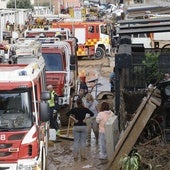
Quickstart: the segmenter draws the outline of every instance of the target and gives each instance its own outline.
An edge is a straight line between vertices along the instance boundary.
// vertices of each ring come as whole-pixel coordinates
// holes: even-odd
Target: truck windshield
[[[109,35],[111,30],[109,25],[103,25],[99,28],[101,29],[101,33],[107,35]]]
[[[3,129],[9,129],[28,128],[32,126],[32,122],[31,105],[30,100],[29,93],[24,91],[24,92],[15,91],[8,93],[0,91],[0,130]]]
[[[43,53],[43,57],[45,61],[46,69],[46,71],[63,71],[64,69],[63,70],[62,58],[60,54],[50,53]]]

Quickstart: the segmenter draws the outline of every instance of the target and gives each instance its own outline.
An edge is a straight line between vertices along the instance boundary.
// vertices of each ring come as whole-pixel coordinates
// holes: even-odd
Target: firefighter
[[[50,128],[58,130],[59,126],[58,125],[57,119],[58,115],[57,116],[58,104],[58,96],[54,90],[52,85],[48,85],[47,88],[47,89],[50,93],[51,94],[51,98],[52,99],[48,100],[49,105],[50,117]]]

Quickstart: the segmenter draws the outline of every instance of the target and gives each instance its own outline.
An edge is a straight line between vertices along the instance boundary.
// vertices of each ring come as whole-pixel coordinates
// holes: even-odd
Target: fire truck
[[[29,34],[31,38],[30,39],[27,33],[27,38],[19,40],[18,45],[20,42],[21,46],[24,42],[32,41],[36,41],[41,43],[42,45],[42,54],[45,61],[45,65],[46,65],[45,69],[46,73],[46,83],[49,84],[53,85],[54,89],[57,94],[59,98],[59,104],[61,109],[63,110],[63,108],[68,108],[70,104],[70,99],[72,95],[72,94],[77,93],[76,92],[78,88],[78,79],[77,81],[78,73],[78,68],[77,59],[75,53],[74,45],[75,39],[69,39],[65,41],[61,41],[58,37],[54,38],[51,34],[52,37],[38,38],[33,38],[33,34],[34,36],[38,35],[38,31],[36,35],[33,31],[31,35],[31,33]],[[61,125],[65,126],[68,122],[68,117],[64,116],[66,114],[62,113],[64,114],[60,114],[60,117]]]
[[[24,36],[25,38],[58,38],[58,40],[65,41],[69,43],[71,47],[71,54],[74,55],[75,55],[75,60],[76,58],[76,52],[78,49],[77,40],[78,42],[77,38],[72,36],[70,30],[71,29],[65,28],[53,28],[46,27],[42,28],[36,28],[28,29],[24,32]],[[49,39],[45,42],[46,41],[42,41],[46,43],[50,40]],[[51,44],[53,40],[51,39],[51,43],[50,41]]]
[[[45,89],[46,85],[45,72],[45,63],[43,58],[40,53],[36,53],[36,49],[32,49],[31,56],[26,47],[25,46],[25,52],[23,56],[15,57],[15,62],[17,57],[17,64],[14,62],[10,64],[6,63],[1,63],[0,66],[0,156],[0,169],[17,170],[31,169],[40,170],[38,169],[45,170],[46,168],[46,162],[48,146],[48,133],[49,125],[48,104],[47,100],[51,99],[50,98],[50,94]],[[21,62],[23,58],[26,59],[24,64]]]
[[[45,38],[49,37],[47,38],[52,37],[57,37],[59,35],[63,36],[61,38],[68,40],[71,36],[71,33],[69,29],[53,28],[45,27],[43,28],[35,28],[27,29],[24,33],[24,37],[27,38],[33,38],[40,37],[42,38],[47,37]]]
[[[46,66],[46,78],[47,84],[52,84],[54,88],[54,89],[58,95],[59,99],[60,111],[60,117],[61,125],[65,126],[68,122],[68,118],[62,110],[66,108],[70,108],[70,99],[73,94],[76,93],[78,87],[78,81],[77,76],[78,78],[77,67],[78,69],[77,63],[75,57],[75,55],[72,55],[71,51],[71,47],[69,43],[65,41],[57,41],[52,43],[48,43],[42,42],[42,54],[45,60]],[[46,37],[44,40],[47,41]],[[41,41],[43,40],[42,38]]]
[[[100,59],[105,56],[105,55],[110,53],[111,45],[110,46],[111,29],[111,25],[100,21],[101,22],[93,21],[87,22],[83,21],[85,22],[53,22],[52,24],[52,28],[66,28],[70,29],[71,33],[78,39],[78,47],[77,54],[78,58],[87,57],[91,58]]]
[[[51,42],[50,42],[50,38],[56,38],[55,39],[56,42],[57,38],[61,41],[65,41],[69,43],[71,48],[71,55],[74,55],[75,57],[76,62],[75,60],[76,64],[77,63],[77,59],[76,52],[78,49],[77,40],[78,42],[77,38],[72,36],[70,30],[71,29],[65,28],[52,28],[46,27],[44,28],[37,28],[27,29],[24,33],[24,37],[27,38],[36,38],[40,39],[42,38],[46,38],[46,42],[45,40],[41,41],[42,42],[47,44],[48,42],[53,44],[54,39],[51,39]]]
[[[60,105],[70,104],[69,103],[69,101],[71,90],[75,91],[76,89],[76,84],[78,73],[78,65],[77,61],[76,50],[77,46],[75,37],[71,37],[70,30],[68,29],[30,29],[32,30],[27,30],[25,33],[26,40],[33,38],[32,40],[36,39],[37,41],[41,42],[42,46],[42,54],[45,60],[46,66],[46,72],[47,84],[52,84],[54,87],[54,89],[59,96],[60,101]]]

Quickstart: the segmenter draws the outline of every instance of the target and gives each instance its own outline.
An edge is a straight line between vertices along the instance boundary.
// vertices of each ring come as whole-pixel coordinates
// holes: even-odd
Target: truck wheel
[[[99,47],[96,49],[95,58],[96,59],[100,59],[104,57],[105,56],[105,52],[103,48]]]

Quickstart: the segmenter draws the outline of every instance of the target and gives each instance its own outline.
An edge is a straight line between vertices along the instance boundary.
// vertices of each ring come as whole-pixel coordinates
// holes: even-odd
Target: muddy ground
[[[93,139],[91,143],[91,146],[86,147],[87,151],[87,160],[83,161],[79,160],[75,162],[73,158],[72,149],[73,151],[73,141],[71,136],[67,136],[63,139],[64,138],[57,138],[56,142],[54,142],[50,141],[49,145],[48,166],[48,170],[79,170],[83,169],[96,170],[105,170],[107,167],[108,162],[99,160],[99,147],[95,143],[94,137],[92,132],[92,137]],[[170,144],[169,144],[164,141],[159,139],[147,144],[143,145],[137,145],[136,148],[137,148],[139,153],[142,157],[142,161],[145,163],[150,164],[154,167],[157,167],[158,170],[170,170]],[[104,81],[101,86],[98,90],[99,91],[103,90],[104,91],[109,90],[109,83],[108,81],[110,72],[112,71],[113,67],[112,62],[110,65],[110,60],[106,58],[105,58],[101,60],[79,60],[79,70],[96,70],[99,72],[100,80],[104,79]]]

